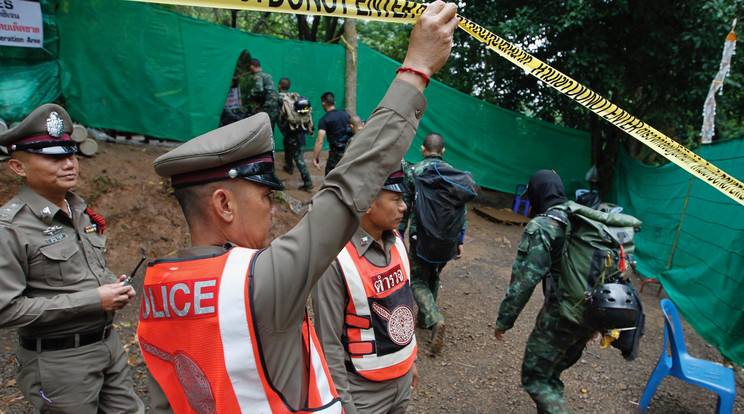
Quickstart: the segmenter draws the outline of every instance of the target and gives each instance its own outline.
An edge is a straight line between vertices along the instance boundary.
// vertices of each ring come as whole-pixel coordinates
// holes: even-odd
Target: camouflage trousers
[[[424,260],[416,255],[416,244],[414,240],[409,240],[409,256],[411,268],[411,273],[410,277],[412,293],[418,307],[417,318],[417,325],[421,328],[430,328],[438,322],[444,320],[443,316],[436,305],[436,301],[440,284],[440,274],[446,263],[431,263]]]
[[[275,127],[280,119],[280,108],[278,104],[274,101],[270,102],[267,100],[261,107],[261,111],[267,113],[270,119],[272,135],[273,137],[275,133]]]
[[[285,163],[284,170],[290,174],[292,174],[294,169],[294,164],[296,164],[301,176],[304,186],[309,188],[313,186],[312,180],[305,163],[303,153],[300,147],[298,134],[305,134],[304,132],[288,131],[286,133],[282,131],[284,135],[284,141],[283,139],[285,158]]]
[[[560,378],[562,372],[576,363],[580,358],[587,342],[593,337],[595,331],[571,323],[560,315],[557,303],[549,303],[542,308],[536,320],[535,326],[527,342],[523,362],[521,376],[523,388],[528,392],[536,404],[538,413],[561,414],[573,413],[571,409],[563,398],[564,385]]]
[[[333,147],[329,150],[329,154],[325,169],[325,176],[336,166],[343,156],[345,151],[345,147],[341,148],[333,148]]]

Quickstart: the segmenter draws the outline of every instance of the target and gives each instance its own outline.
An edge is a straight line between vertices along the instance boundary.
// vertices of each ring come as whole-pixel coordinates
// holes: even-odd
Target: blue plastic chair
[[[522,193],[526,190],[527,186],[522,184],[516,185],[515,198],[512,208],[513,212],[518,214],[518,209],[519,211],[520,206],[524,205],[524,210],[523,215],[526,216],[528,215],[530,204],[529,200],[523,199],[521,197]]]
[[[640,402],[641,412],[645,411],[658,386],[664,377],[671,375],[689,383],[714,391],[718,394],[718,401],[716,411],[719,414],[732,412],[736,393],[735,375],[733,370],[708,361],[690,356],[687,351],[677,309],[669,299],[661,299],[661,307],[665,316],[664,345],[660,359],[650,377]],[[669,342],[671,356],[666,354],[667,342]]]

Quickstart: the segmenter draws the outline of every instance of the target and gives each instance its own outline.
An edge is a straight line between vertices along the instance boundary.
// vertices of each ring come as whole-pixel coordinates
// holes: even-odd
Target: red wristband
[[[426,81],[426,86],[428,86],[431,80],[429,76],[422,72],[409,67],[401,67],[396,70],[396,73],[405,72],[411,72],[420,76]]]

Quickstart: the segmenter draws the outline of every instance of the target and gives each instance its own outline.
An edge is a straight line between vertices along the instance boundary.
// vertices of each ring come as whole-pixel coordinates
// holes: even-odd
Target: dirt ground
[[[472,208],[480,204],[498,208],[509,207],[509,195],[483,190],[469,208],[464,257],[447,265],[442,275],[439,303],[447,322],[446,346],[438,357],[428,357],[428,331],[416,330],[419,347],[418,369],[422,378],[408,411],[414,413],[535,413],[534,404],[520,385],[520,366],[525,343],[542,302],[542,294],[536,292],[504,342],[497,343],[492,335],[499,304],[509,283],[511,265],[522,230],[521,226],[500,224],[477,214]],[[80,182],[77,190],[107,222],[107,258],[109,267],[117,274],[130,273],[143,252],[151,259],[164,256],[189,242],[185,222],[169,187],[152,169],[152,160],[174,144],[158,142],[147,144],[135,140],[125,141],[120,136],[116,143],[99,142],[99,151],[93,158],[80,158]],[[663,341],[663,319],[660,309],[656,285],[648,285],[642,294],[647,320],[638,360],[627,363],[615,349],[602,350],[596,345],[588,348],[580,361],[563,375],[566,399],[576,413],[634,413],[638,411],[638,401],[660,354]],[[649,406],[647,413],[710,413],[715,411],[716,394],[668,376],[661,384]],[[14,354],[17,342],[14,330],[0,330],[0,414],[33,412],[15,385]],[[135,339],[139,300],[138,296],[132,304],[118,314],[115,325],[126,344],[137,390],[145,402],[149,401],[143,361]],[[281,234],[296,223],[304,212],[311,194],[295,190],[302,184],[297,172],[291,177],[278,168],[278,174],[289,190],[278,196],[280,212],[275,218],[275,234]],[[716,362],[722,362],[721,354],[684,323],[684,331],[690,355]],[[2,162],[0,166],[0,206],[17,193],[20,183]],[[737,375],[737,396],[734,413],[744,413],[743,380]],[[318,190],[323,176],[308,163]],[[141,289],[144,268],[138,271],[134,286]],[[635,286],[640,289],[640,279],[633,277]],[[307,162],[312,153],[306,153]]]

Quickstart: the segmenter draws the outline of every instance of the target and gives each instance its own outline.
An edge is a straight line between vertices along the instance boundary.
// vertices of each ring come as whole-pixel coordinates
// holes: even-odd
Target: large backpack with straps
[[[312,116],[312,110],[309,99],[295,92],[280,92],[281,102],[280,113],[282,117],[286,119],[289,127],[292,131],[301,130],[308,132],[313,131],[314,127]]]
[[[416,255],[429,263],[445,263],[451,260],[456,256],[460,235],[465,218],[466,203],[476,197],[475,183],[471,173],[458,170],[442,162],[436,162],[428,166],[415,177],[415,197],[414,208],[417,222],[416,247]]]
[[[627,214],[603,212],[569,201],[565,211],[568,220],[549,210],[545,215],[564,223],[566,227],[565,240],[562,250],[561,272],[557,285],[557,292],[561,315],[574,323],[589,327],[597,324],[590,324],[585,315],[594,288],[602,284],[626,283],[623,273],[631,260],[634,249],[633,237],[635,232],[640,229],[641,221]],[[556,283],[552,277],[548,277],[548,284],[555,288]]]

